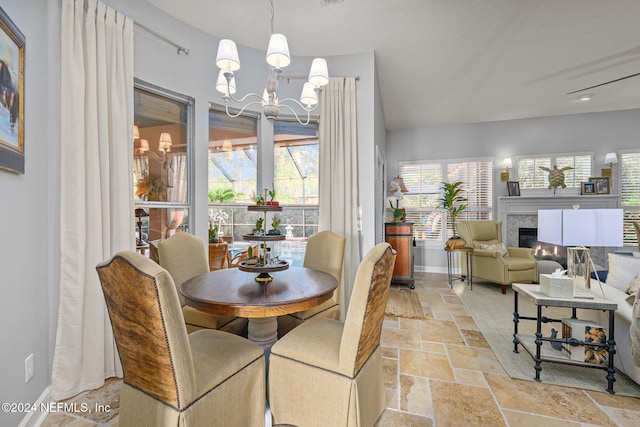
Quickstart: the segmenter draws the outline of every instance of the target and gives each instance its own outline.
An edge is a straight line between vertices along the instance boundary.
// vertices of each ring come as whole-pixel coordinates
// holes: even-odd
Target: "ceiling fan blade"
[[[638,76],[640,76],[640,73],[636,73],[628,76],[623,77],[603,83],[589,87],[581,89],[567,93],[567,95],[574,94],[583,91],[595,88],[609,84],[613,83],[630,78]]]

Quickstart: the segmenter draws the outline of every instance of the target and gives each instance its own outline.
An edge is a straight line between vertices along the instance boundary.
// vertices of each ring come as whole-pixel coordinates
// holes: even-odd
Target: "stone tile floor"
[[[506,374],[456,294],[465,290],[465,284],[457,282],[453,290],[447,284],[445,274],[416,273],[416,287],[426,315],[424,320],[386,317],[382,337],[385,383],[388,405],[378,423],[378,427],[418,426],[524,426],[528,427],[603,426],[623,426],[636,427],[640,425],[640,399],[628,397],[512,379]],[[110,405],[110,411],[97,413],[58,413],[49,415],[42,426],[61,426],[117,426],[118,391],[121,381],[111,378],[101,389],[83,393],[71,401]]]

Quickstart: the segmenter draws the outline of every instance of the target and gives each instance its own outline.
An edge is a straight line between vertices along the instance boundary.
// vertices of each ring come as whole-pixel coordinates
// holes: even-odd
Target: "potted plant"
[[[228,219],[228,214],[225,212],[219,210],[219,211],[209,214],[209,228],[208,233],[209,243],[219,243],[219,232],[226,219]]]
[[[468,201],[463,195],[464,191],[461,187],[462,183],[461,181],[455,181],[450,183],[446,182],[442,182],[441,191],[442,189],[442,194],[438,202],[438,207],[447,211],[449,215],[452,229],[452,237],[447,242],[447,246],[454,248],[455,247],[464,247],[465,243],[457,234],[457,230],[455,224],[456,218],[468,207],[464,202]]]
[[[268,205],[275,206],[279,206],[279,202],[274,200],[276,195],[276,193],[274,189],[270,190],[269,189],[269,194],[270,200],[265,203]]]
[[[270,235],[280,235],[279,227],[280,221],[280,220],[278,217],[274,216],[272,222],[272,229],[267,233]]]

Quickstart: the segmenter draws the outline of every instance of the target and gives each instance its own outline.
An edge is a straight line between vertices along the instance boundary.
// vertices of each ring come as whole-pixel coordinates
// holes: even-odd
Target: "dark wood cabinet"
[[[389,243],[397,252],[393,274],[392,283],[409,285],[412,290],[414,287],[414,268],[412,223],[408,222],[392,222],[390,223],[385,223],[385,241]]]

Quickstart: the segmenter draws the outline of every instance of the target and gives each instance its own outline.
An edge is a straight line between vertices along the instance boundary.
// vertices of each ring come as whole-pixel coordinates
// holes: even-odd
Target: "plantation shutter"
[[[467,209],[458,217],[457,221],[473,220],[480,219],[492,219],[493,187],[493,161],[482,160],[484,161],[468,161],[456,163],[448,163],[447,168],[448,182],[461,181],[467,200]]]
[[[636,220],[640,220],[640,152],[629,152],[620,154],[620,184],[621,204],[624,211],[624,245],[637,245],[638,241],[631,221]]]
[[[548,157],[544,158],[528,158],[518,159],[518,180],[522,189],[539,188],[546,188],[548,185],[548,174],[549,173],[539,168],[542,166],[547,168],[551,168],[551,159]]]
[[[565,179],[565,184],[569,187],[581,187],[581,182],[587,182],[592,173],[591,168],[592,159],[590,155],[579,155],[575,156],[565,156],[556,158],[556,163],[559,169],[560,169],[566,166],[572,167],[572,169],[564,171]]]

